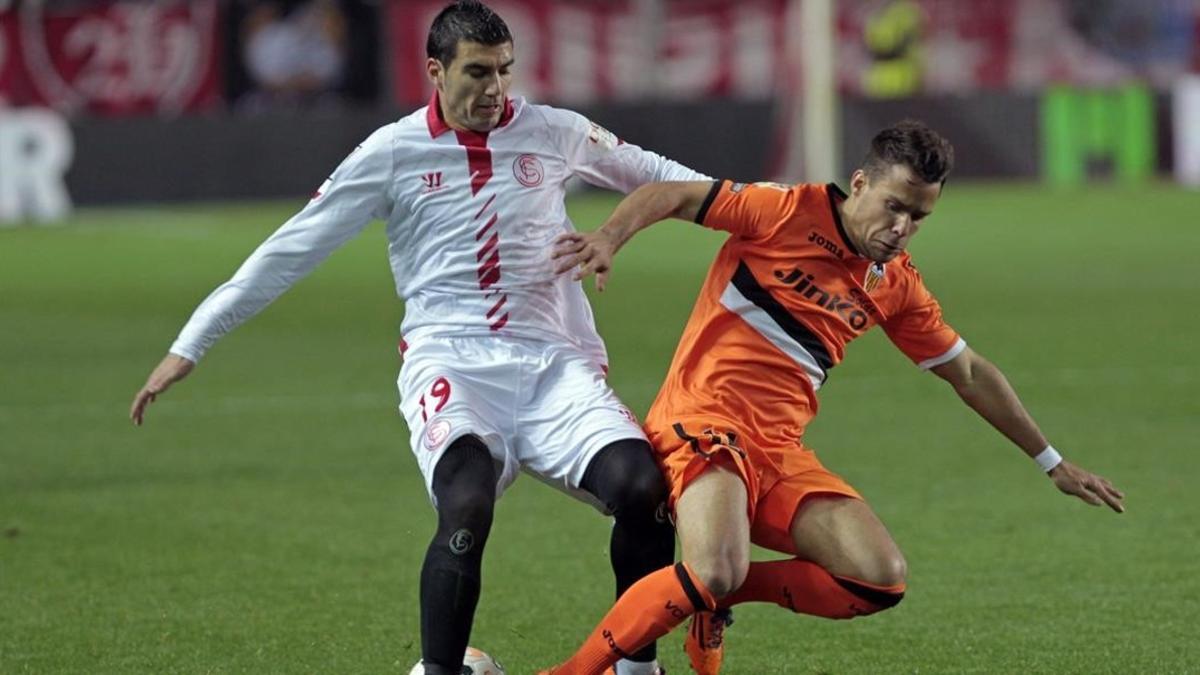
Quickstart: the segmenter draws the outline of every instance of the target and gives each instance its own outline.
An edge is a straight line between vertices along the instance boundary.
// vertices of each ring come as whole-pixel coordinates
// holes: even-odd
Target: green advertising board
[[[1058,185],[1073,185],[1080,184],[1097,175],[1108,175],[1122,181],[1139,181],[1152,176],[1156,165],[1155,132],[1155,104],[1152,91],[1140,85],[1116,89],[1093,90],[1070,87],[1055,87],[1047,90],[1042,99],[1041,113],[1043,177],[1049,182]]]

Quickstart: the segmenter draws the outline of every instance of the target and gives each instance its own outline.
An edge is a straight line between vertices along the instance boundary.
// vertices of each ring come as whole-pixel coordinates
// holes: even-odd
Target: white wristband
[[[1049,472],[1059,465],[1064,460],[1059,453],[1053,446],[1048,445],[1046,448],[1033,458],[1034,460],[1044,472]]]

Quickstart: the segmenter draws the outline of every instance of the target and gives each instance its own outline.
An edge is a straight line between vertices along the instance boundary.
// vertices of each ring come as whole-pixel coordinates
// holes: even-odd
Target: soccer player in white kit
[[[480,566],[496,500],[521,469],[614,515],[611,555],[618,595],[645,574],[671,563],[674,552],[673,532],[663,513],[667,491],[640,426],[606,383],[607,357],[580,282],[556,273],[550,255],[557,236],[575,230],[564,211],[565,183],[572,175],[598,186],[627,193],[649,182],[705,180],[706,176],[621,140],[579,114],[507,97],[513,63],[512,36],[501,18],[476,0],[459,0],[435,17],[427,45],[427,72],[436,89],[430,105],[376,131],[341,163],[308,204],[270,237],[200,305],[131,404],[131,419],[140,426],[147,404],[188,373],[218,338],[254,315],[376,218],[384,219],[397,291],[406,304],[401,334],[400,408],[411,431],[411,444],[439,519],[421,571],[422,660],[427,674],[460,673],[480,589]],[[659,673],[653,644],[618,664],[618,675]]]

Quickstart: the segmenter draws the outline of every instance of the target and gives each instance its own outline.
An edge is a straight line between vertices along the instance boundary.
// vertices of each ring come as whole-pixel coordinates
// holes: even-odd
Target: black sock
[[[587,468],[581,487],[602,501],[615,518],[610,543],[610,557],[616,581],[617,597],[644,576],[671,564],[674,559],[674,529],[666,516],[667,487],[661,473],[653,459],[650,445],[642,440],[627,439],[610,444],[598,453]],[[656,658],[656,643],[652,643],[632,655],[632,661],[649,662]]]
[[[422,657],[427,673],[459,675],[462,670],[462,660],[467,646],[480,591],[482,554],[492,524],[496,479],[493,461],[485,445],[475,436],[465,436],[454,441],[440,460],[434,473],[433,490],[438,512],[438,528],[429,546],[422,569],[420,590]]]

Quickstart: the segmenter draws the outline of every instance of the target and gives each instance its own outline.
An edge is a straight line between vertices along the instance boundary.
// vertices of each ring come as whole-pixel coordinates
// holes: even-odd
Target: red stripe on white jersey
[[[481,208],[474,217],[473,220],[478,220],[493,202],[496,196],[494,193]],[[493,216],[493,222],[496,216]],[[477,239],[479,238],[477,235]]]
[[[487,133],[465,132],[456,130],[455,133],[459,143],[465,147],[468,161],[468,167],[471,173],[471,185],[472,195],[476,195],[493,175],[491,150],[487,146]]]
[[[486,315],[486,318],[491,319],[501,308],[505,303],[507,299],[507,295],[502,295],[497,303],[491,308]]]
[[[485,315],[490,321],[506,303],[507,295],[498,285],[501,279],[500,231],[494,230],[499,218],[498,212],[493,214],[475,234],[476,241],[484,241],[475,254],[479,265],[477,272],[480,289],[486,292],[485,297],[489,298],[499,293],[499,299]],[[493,176],[491,151],[487,146],[487,133],[455,131],[456,137],[467,153],[468,167],[471,173],[471,184],[472,196],[476,196]],[[508,323],[509,313],[505,312],[490,324],[490,330],[499,331]],[[496,195],[492,194],[475,215],[474,220],[483,217],[495,200]],[[490,231],[490,237],[484,239]]]

